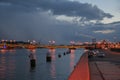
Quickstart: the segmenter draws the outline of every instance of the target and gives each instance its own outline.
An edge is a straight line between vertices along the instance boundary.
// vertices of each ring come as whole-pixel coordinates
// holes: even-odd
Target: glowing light
[[[75,55],[74,52],[75,54],[75,50],[71,50],[70,59],[70,66],[72,72],[75,62],[74,64]]]
[[[6,40],[1,40],[3,42]]]
[[[30,40],[27,41],[30,42]]]
[[[5,42],[3,48],[6,49],[7,47]]]
[[[74,41],[70,41],[70,44],[75,44],[75,42]]]
[[[0,52],[4,54],[5,53],[8,51],[5,49],[1,49]]]
[[[12,40],[15,42],[16,42],[16,40]]]
[[[50,43],[48,44],[55,44],[55,41],[53,40],[48,42]]]
[[[12,42],[12,40],[9,41]]]
[[[49,52],[52,58],[51,66],[50,73],[51,71],[51,76],[54,78],[56,78],[56,71],[55,62],[56,58],[55,53],[55,49],[49,49]]]
[[[33,40],[33,44],[34,43],[37,41]]]
[[[30,51],[32,53],[36,53],[36,49],[28,49],[28,51]]]

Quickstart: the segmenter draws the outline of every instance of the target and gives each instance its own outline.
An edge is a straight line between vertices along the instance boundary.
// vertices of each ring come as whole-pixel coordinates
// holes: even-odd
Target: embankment
[[[73,71],[68,78],[68,80],[89,80],[90,79],[89,72],[88,58],[88,56],[87,52],[83,54],[75,67]]]

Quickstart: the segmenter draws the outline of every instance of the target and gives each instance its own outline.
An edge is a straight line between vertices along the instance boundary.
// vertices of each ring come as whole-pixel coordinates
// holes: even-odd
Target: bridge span
[[[0,48],[9,48],[7,49],[12,48],[23,48],[30,49],[43,48],[55,49],[56,48],[67,48],[71,49],[84,48],[94,48],[94,45],[48,45],[34,44],[9,44],[3,45],[5,44],[0,44]]]

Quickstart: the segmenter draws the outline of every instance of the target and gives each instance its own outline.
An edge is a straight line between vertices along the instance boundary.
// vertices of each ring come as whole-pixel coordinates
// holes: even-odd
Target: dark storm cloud
[[[38,9],[46,10],[50,10],[54,15],[61,15],[72,16],[83,17],[89,20],[101,20],[106,17],[109,18],[114,17],[111,14],[107,13],[106,13],[100,9],[96,6],[94,6],[90,4],[86,3],[82,3],[74,1],[62,0],[18,0],[20,1],[16,0],[1,0],[0,2],[5,5],[5,3],[7,4],[11,4],[12,8],[16,9],[14,10],[19,10],[19,11],[23,10],[30,11],[34,11]]]
[[[62,15],[73,16],[82,17],[83,21],[87,19],[90,20],[100,20],[104,18],[105,17],[109,17],[107,18],[113,17],[109,14],[104,12],[97,7],[90,4],[85,4],[77,2],[73,2],[65,0],[22,0],[0,0],[0,39],[9,39],[26,40],[30,39],[30,40],[34,39],[40,41],[47,42],[50,40],[56,40],[56,42],[62,43],[66,42],[69,43],[70,40],[83,41],[91,40],[93,37],[101,39],[108,38],[112,39],[115,34],[117,38],[118,36],[119,38],[120,31],[119,33],[120,27],[119,29],[120,24],[119,22],[115,23],[107,24],[90,24],[83,27],[82,26],[75,23],[71,23],[63,21],[58,21],[54,15]],[[111,29],[117,31],[113,33],[109,35],[110,34],[106,34],[94,33],[94,31],[110,30]]]
[[[2,15],[0,15],[0,39],[8,39],[25,40],[31,40],[35,39],[35,40],[44,42],[48,43],[49,40],[54,40],[59,43],[68,42],[74,37],[71,36],[74,36],[74,33],[76,29],[73,27],[74,25],[68,23],[58,22],[51,16],[46,12],[36,13],[18,13],[12,14],[7,15],[9,11],[7,12]],[[66,38],[69,36],[69,39]]]
[[[119,41],[120,40],[119,35],[120,37],[120,31],[119,33],[120,27],[120,22],[113,23],[109,24],[99,24],[89,25],[82,27],[79,25],[69,23],[65,22],[57,21],[54,17],[49,15],[47,12],[35,13],[20,13],[8,15],[9,11],[0,16],[0,39],[11,39],[24,40],[28,40],[28,39],[32,40],[34,39],[38,41],[47,42],[50,40],[56,40],[57,43],[59,44],[59,43],[63,44],[65,43],[69,43],[70,40],[81,41],[91,41],[94,36],[97,40],[100,39],[108,39],[112,40],[115,35]],[[101,31],[103,30],[115,30],[115,32],[113,33],[108,34],[94,33],[94,31]]]

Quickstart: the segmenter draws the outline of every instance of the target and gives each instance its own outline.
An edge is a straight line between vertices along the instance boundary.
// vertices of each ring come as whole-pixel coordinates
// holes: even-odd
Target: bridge
[[[85,48],[85,46],[83,45],[39,45],[36,47],[41,48],[67,48],[74,49],[81,48]]]
[[[25,49],[48,48],[48,49],[55,49],[55,48],[69,48],[69,49],[77,49],[77,48],[94,48],[94,45],[41,45],[41,44],[0,44],[0,48],[5,48],[5,47],[9,49],[9,48],[11,49],[11,48],[25,48]],[[4,47],[4,46],[6,46]]]

